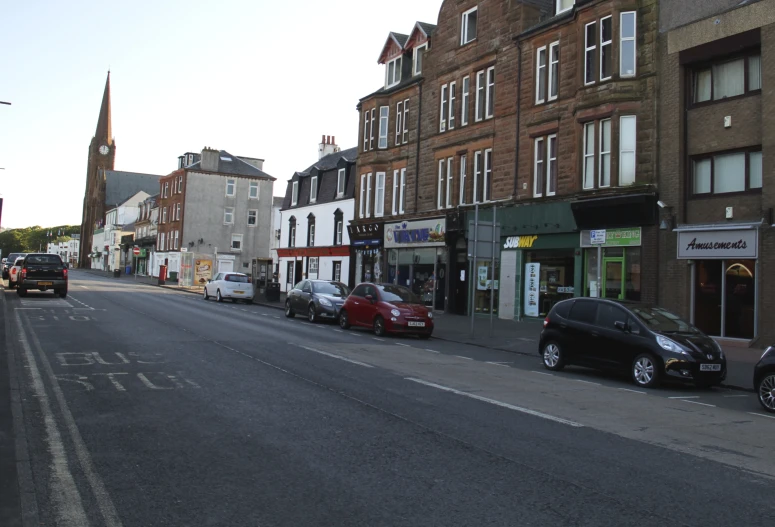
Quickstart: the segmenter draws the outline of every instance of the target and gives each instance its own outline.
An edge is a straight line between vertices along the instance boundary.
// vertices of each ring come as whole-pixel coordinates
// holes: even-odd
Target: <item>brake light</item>
[[[547,316],[544,321],[543,324],[544,329],[549,323],[549,317]]]
[[[27,270],[26,268],[22,268],[21,272],[21,276],[22,280],[25,280],[27,276]]]
[[[69,269],[65,268],[63,270],[63,275],[65,279],[68,277],[68,270]]]

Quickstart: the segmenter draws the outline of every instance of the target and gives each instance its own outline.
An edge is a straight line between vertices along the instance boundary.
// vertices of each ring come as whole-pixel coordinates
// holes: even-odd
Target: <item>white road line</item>
[[[488,364],[504,367],[510,367],[506,364],[497,362],[485,361]]]
[[[668,397],[668,399],[676,399],[680,400],[685,399],[697,399],[700,397],[698,396],[671,396],[673,397]]]
[[[412,346],[407,344],[401,343],[395,343],[395,345],[399,346],[408,347],[412,347]]]
[[[455,357],[468,360],[473,360],[472,358],[458,355],[454,355]]]
[[[427,349],[424,350],[432,353],[439,354],[440,354],[440,352],[435,350],[425,348]]]
[[[377,337],[373,337],[373,340],[381,342],[383,342],[386,340],[378,338]]]
[[[341,333],[343,333],[343,330],[337,329],[333,329],[333,331]]]
[[[601,386],[601,384],[599,383],[588,381],[584,380],[576,379],[576,382],[578,382],[592,385]]]
[[[261,315],[267,317],[265,316],[269,316],[269,314],[263,313],[261,313]]]
[[[358,365],[369,368],[373,368],[373,366],[365,363],[353,360],[348,358],[333,354],[323,351],[308,347],[298,345],[304,349],[310,351],[333,358],[341,360]]]
[[[520,407],[492,399],[465,392],[448,387],[432,383],[419,379],[407,377],[406,380],[432,387],[459,395],[465,396],[470,398],[516,411],[537,417],[549,420],[574,427],[585,427],[582,424],[540,412]]]
[[[773,416],[756,412],[747,412],[751,415],[773,419],[775,419],[775,416]]]
[[[715,405],[699,402],[691,400],[683,399],[679,399],[680,401],[693,404],[706,406],[709,407],[716,407]]]
[[[277,319],[281,319],[280,318],[279,316],[273,316],[273,318]]]
[[[617,388],[620,390],[629,392],[643,395],[647,395],[647,392],[639,391],[630,389],[622,388]]]
[[[534,373],[549,376],[553,376],[553,374],[544,372],[536,371],[532,371],[532,373]]]

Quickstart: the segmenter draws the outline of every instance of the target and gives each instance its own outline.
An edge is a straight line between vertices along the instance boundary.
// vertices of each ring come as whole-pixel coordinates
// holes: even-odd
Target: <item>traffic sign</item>
[[[133,250],[133,255],[138,256],[140,255],[141,251],[142,250],[138,247],[134,247]]]

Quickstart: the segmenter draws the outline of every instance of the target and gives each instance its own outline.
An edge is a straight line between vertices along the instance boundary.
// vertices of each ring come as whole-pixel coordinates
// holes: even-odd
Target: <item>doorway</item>
[[[756,301],[756,260],[697,260],[695,264],[693,284],[694,292],[693,318],[696,326],[708,335],[730,338],[751,339],[755,337]]]
[[[624,258],[603,258],[603,272],[602,276],[603,288],[603,298],[624,300],[624,290],[622,276],[623,276]]]

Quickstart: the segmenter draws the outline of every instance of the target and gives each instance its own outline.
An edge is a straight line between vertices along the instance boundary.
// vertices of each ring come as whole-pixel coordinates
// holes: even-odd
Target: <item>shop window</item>
[[[598,248],[585,249],[584,270],[585,279],[584,296],[607,298],[617,300],[641,301],[641,247],[603,247],[602,252],[602,262],[600,270],[600,280],[598,284]]]
[[[697,327],[709,335],[733,338],[751,339],[754,333],[755,310],[756,264],[755,260],[696,260],[694,288],[695,288],[694,322]]]
[[[553,306],[560,301],[570,299],[575,296],[574,279],[575,257],[573,249],[554,249],[552,250],[528,251],[525,256],[525,263],[533,266],[538,277],[537,288],[538,305],[536,306],[538,315],[543,316],[549,313]],[[529,287],[526,279],[525,293],[527,297]]]
[[[722,194],[760,190],[762,186],[762,153],[759,146],[755,150],[721,153],[692,158],[692,195],[699,195]]]
[[[500,266],[497,260],[494,269],[491,260],[478,260],[476,267],[476,273],[473,277],[475,281],[474,304],[475,312],[490,314],[492,305],[492,312],[497,315],[499,304],[499,283],[498,279]]]

